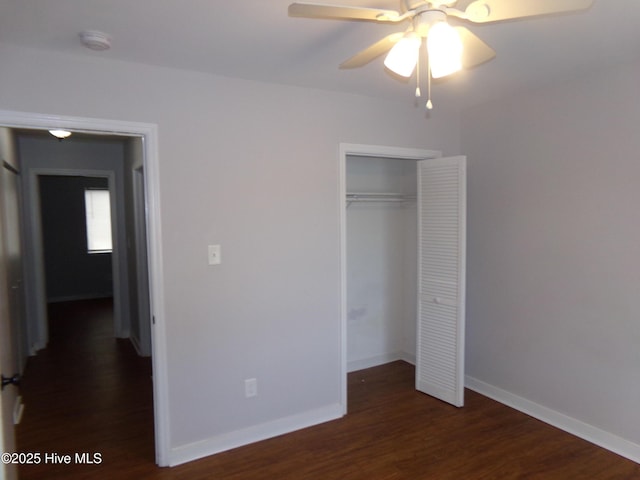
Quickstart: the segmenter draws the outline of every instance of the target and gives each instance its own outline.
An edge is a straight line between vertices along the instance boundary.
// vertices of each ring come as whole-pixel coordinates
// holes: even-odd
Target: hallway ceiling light
[[[66,130],[58,129],[51,129],[53,130],[49,130],[49,133],[60,140],[67,138],[73,133],[71,132]]]

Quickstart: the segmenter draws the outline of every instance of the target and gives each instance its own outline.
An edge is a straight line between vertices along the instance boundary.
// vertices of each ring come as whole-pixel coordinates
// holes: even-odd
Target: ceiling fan
[[[342,63],[339,68],[360,68],[388,51],[384,64],[391,71],[403,77],[411,77],[418,63],[421,50],[425,51],[429,75],[429,88],[431,78],[445,77],[463,68],[474,67],[492,59],[496,54],[494,50],[463,25],[450,26],[448,20],[476,23],[488,23],[544,15],[577,11],[589,8],[595,0],[474,0],[400,0],[400,11],[385,9],[297,2],[290,5],[288,9],[289,16],[300,17],[354,20],[388,23],[412,22],[407,31],[390,34]],[[419,78],[415,96],[420,96]],[[426,108],[433,108],[429,99]],[[462,8],[456,8],[456,4],[460,4]]]

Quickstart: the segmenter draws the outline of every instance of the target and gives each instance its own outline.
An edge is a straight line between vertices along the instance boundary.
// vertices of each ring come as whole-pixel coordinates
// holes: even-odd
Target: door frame
[[[148,272],[149,268],[148,261],[146,221],[145,204],[145,193],[144,164],[134,169],[132,173],[133,185],[133,197],[135,253],[136,273],[138,293],[137,309],[138,313],[138,317],[141,321],[139,325],[140,330],[139,334],[139,338],[135,339],[134,343],[139,354],[143,356],[147,356],[151,355],[150,322],[144,322],[144,319],[151,319],[150,306],[148,300],[150,298]]]
[[[168,376],[167,359],[162,250],[158,139],[157,124],[113,120],[0,110],[0,126],[41,130],[47,130],[54,127],[96,134],[111,134],[141,137],[143,141],[145,196],[147,211],[146,221],[149,276],[149,289],[152,319],[152,345],[153,391],[156,463],[160,466],[168,466],[170,453]]]
[[[339,185],[338,190],[340,250],[340,314],[341,336],[341,402],[343,415],[347,413],[347,376],[348,372],[347,349],[347,275],[346,216],[346,164],[348,156],[384,158],[403,160],[426,160],[442,157],[442,151],[414,148],[345,143],[339,143]]]

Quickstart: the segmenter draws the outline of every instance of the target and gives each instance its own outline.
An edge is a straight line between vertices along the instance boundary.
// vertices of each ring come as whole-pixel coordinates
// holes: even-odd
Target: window
[[[108,253],[112,252],[112,239],[111,226],[110,203],[110,195],[108,190],[102,189],[85,189],[85,203],[87,238],[87,247],[88,253]]]

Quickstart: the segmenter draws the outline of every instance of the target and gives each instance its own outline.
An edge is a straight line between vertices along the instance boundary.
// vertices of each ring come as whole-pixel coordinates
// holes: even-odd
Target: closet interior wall
[[[371,157],[349,155],[346,162],[347,211],[346,215],[347,265],[347,354],[348,370],[353,371],[401,359],[414,363],[416,347],[417,263],[417,214],[415,197],[417,186],[417,163],[413,160]]]

